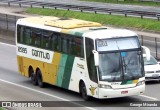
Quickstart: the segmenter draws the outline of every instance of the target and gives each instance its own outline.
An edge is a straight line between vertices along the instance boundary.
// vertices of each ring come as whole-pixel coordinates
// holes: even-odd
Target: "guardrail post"
[[[141,15],[141,19],[143,19],[143,15]]]
[[[156,15],[158,22],[160,19],[160,14],[158,14]]]
[[[44,8],[44,5],[41,7]]]
[[[8,6],[10,7],[10,2],[8,2]]]
[[[19,3],[19,7],[21,7],[21,3]]]
[[[69,7],[67,10],[70,11]]]
[[[6,13],[6,19],[7,29],[8,31],[8,15]]]
[[[157,38],[155,36],[155,43],[156,55],[156,59],[157,57]]]
[[[32,4],[30,6],[32,9]]]
[[[125,13],[125,17],[127,17],[127,13],[125,11],[124,15]]]
[[[96,15],[97,13],[97,11],[93,11],[95,12]]]
[[[15,15],[15,26],[16,24],[17,19]]]
[[[55,7],[55,11],[57,8],[58,7]]]

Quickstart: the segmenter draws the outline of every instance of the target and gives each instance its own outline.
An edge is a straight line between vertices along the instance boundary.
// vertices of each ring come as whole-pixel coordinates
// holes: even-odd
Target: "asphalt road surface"
[[[160,12],[160,8],[158,7],[142,6],[131,5],[117,4],[106,3],[94,2],[90,2],[75,0],[53,0],[55,1],[51,0],[33,0],[37,2],[39,1],[47,3],[53,3],[58,4],[69,5],[84,6],[94,7],[101,8],[106,8],[120,10],[126,11],[128,10],[137,11],[150,12],[154,13],[152,12],[158,13]],[[19,3],[15,2],[11,2],[10,5],[13,6],[19,6]],[[121,15],[125,16],[124,15],[123,13],[115,12],[111,14],[117,15]],[[28,6],[26,7],[30,7],[31,6],[27,3],[20,5],[23,7]],[[1,0],[3,1],[1,2],[0,3],[2,5],[8,5],[8,2],[3,2],[5,0]],[[142,17],[139,15],[127,14],[127,16]],[[157,19],[157,17],[147,16],[146,17],[144,16],[143,18],[148,18]],[[26,1],[32,1],[30,0],[23,0]],[[37,7],[42,7],[40,6],[34,6]],[[101,12],[105,14],[107,13]]]
[[[92,99],[92,101],[86,102],[83,101],[83,100],[78,93],[77,93],[60,88],[54,86],[48,85],[47,88],[40,88],[31,84],[30,79],[24,77],[18,74],[17,70],[16,55],[16,47],[13,45],[6,44],[2,43],[0,43],[0,101],[67,101],[69,105],[70,104],[74,106],[78,105],[81,106],[76,108],[70,107],[64,108],[62,103],[61,107],[57,107],[56,109],[70,109],[68,110],[77,109],[83,109],[88,110],[86,109],[96,110],[94,109],[101,110],[111,109],[114,110],[137,110],[135,109],[142,110],[159,110],[160,108],[160,107],[129,107],[125,107],[125,104],[131,104],[128,102],[143,101],[159,101],[160,99],[159,90],[160,92],[160,83],[158,82],[148,82],[146,85],[146,91],[144,95],[127,97],[102,100]],[[15,109],[23,110],[21,109],[23,108],[9,108],[12,110],[12,109],[17,110]],[[40,110],[42,109],[46,109],[48,110],[50,108],[41,108]],[[22,109],[27,109],[26,107]],[[74,101],[78,101],[79,102],[74,102]]]
[[[144,6],[131,5],[117,4],[106,3],[94,2],[81,1],[77,0],[34,0],[37,1],[42,1],[47,3],[48,2],[57,3],[75,5],[88,6],[92,6],[104,8],[120,9],[125,10],[129,10],[142,11],[146,11],[151,12],[149,11],[156,12],[160,12],[160,7],[156,7]],[[25,1],[29,1],[31,0],[27,0]]]

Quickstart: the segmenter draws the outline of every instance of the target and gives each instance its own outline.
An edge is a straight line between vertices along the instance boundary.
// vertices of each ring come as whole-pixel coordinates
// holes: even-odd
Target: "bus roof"
[[[75,35],[82,37],[87,37],[93,39],[98,39],[96,38],[102,39],[107,38],[122,37],[137,36],[136,33],[133,32],[128,30],[122,29],[115,29],[107,27],[102,26],[100,23],[93,22],[81,20],[69,18],[61,18],[48,16],[45,16],[41,17],[35,17],[23,18],[18,20],[17,23],[18,24],[24,25],[32,27],[45,29],[50,30],[57,32],[60,32],[68,34]]]
[[[129,37],[136,36],[138,35],[134,32],[129,30],[123,29],[107,29],[103,30],[99,30],[91,32],[84,33],[83,36],[86,37],[94,39],[99,39],[112,38],[125,37]]]
[[[100,23],[87,21],[77,19],[67,18],[62,18],[54,17],[46,16],[44,17],[34,17],[24,18],[20,20],[26,22],[27,22],[37,25],[42,25],[46,26],[55,27],[63,29],[71,29],[85,27],[101,26],[101,24]]]

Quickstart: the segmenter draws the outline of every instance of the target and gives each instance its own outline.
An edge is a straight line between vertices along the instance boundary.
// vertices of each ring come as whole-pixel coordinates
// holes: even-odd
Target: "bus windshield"
[[[96,40],[97,51],[99,52],[99,77],[100,77],[99,79],[103,81],[107,81],[112,82],[126,80],[132,80],[137,79],[144,76],[143,72],[142,59],[142,55],[139,43],[138,37],[129,37],[125,38],[119,38]]]
[[[143,77],[143,75],[141,63],[141,52],[137,51],[129,51],[125,52],[121,52],[109,53],[100,54],[99,57],[99,73],[100,77],[99,79],[103,81],[105,80],[111,82],[126,80],[132,80],[137,79],[141,77]]]

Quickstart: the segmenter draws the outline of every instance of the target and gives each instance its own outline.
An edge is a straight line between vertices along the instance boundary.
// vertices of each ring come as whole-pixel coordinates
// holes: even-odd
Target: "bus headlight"
[[[144,80],[139,82],[135,85],[138,86],[145,84],[145,81]]]
[[[99,84],[99,88],[111,89],[113,88],[109,85]]]

